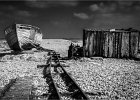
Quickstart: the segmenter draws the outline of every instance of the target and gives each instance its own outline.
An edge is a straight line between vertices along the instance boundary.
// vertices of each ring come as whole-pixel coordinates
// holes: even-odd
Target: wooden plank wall
[[[112,31],[114,32],[106,31],[96,31],[88,30],[84,30],[83,33],[83,48],[84,56],[89,57],[97,56],[104,57],[122,58],[134,58],[140,49],[140,33],[138,32],[120,31],[121,32]]]
[[[140,52],[140,33],[138,33],[139,35],[139,41],[138,45],[139,45],[138,51]]]
[[[123,32],[122,35],[122,40],[121,53],[121,57],[128,58],[129,58],[129,33],[127,32]]]
[[[136,33],[137,32],[133,32],[131,33],[130,46],[130,55],[133,59],[134,58],[138,51],[138,46],[139,48],[138,44],[139,46],[139,33],[138,32]]]
[[[103,50],[104,54],[103,52],[103,57],[108,57],[109,47],[108,42],[109,44],[109,37],[108,39],[109,35],[108,32],[105,32],[104,35],[104,41],[103,48],[104,52]]]

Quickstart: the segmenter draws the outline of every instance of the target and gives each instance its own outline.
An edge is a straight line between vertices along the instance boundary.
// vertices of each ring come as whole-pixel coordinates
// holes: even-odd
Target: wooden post
[[[113,52],[112,57],[114,57],[115,59],[116,55],[116,43],[117,45],[116,40],[116,32],[111,32],[113,39]]]
[[[100,53],[101,55],[99,56],[103,57],[104,50],[103,50],[104,38],[104,31],[102,31],[100,32],[101,42],[100,49],[101,49]]]
[[[105,40],[104,47],[104,56],[107,57],[108,57],[108,36],[109,32],[105,32],[104,37],[104,42]]]
[[[118,32],[114,33],[116,34],[116,57],[119,58],[119,53],[118,55],[119,51],[119,33]]]
[[[102,37],[101,39],[102,33],[101,35],[102,31],[99,31],[98,35],[99,33],[99,56],[103,55],[102,54]]]
[[[138,32],[139,38],[139,44],[138,42],[139,46],[138,51],[140,51],[140,32]]]
[[[112,57],[113,51],[113,35],[110,31],[109,36],[109,57]]]
[[[139,33],[135,32],[131,32],[131,45],[130,43],[131,47],[130,49],[131,51],[131,55],[134,59],[136,55],[137,55],[138,51],[138,37]]]
[[[105,51],[105,40],[104,35],[105,37],[105,31],[103,31],[102,34],[103,34],[102,39],[102,57],[104,57]]]
[[[92,31],[93,39],[93,56],[97,55],[96,54],[96,48],[97,50],[96,45],[96,31]]]
[[[121,54],[122,42],[122,33],[121,32],[117,33],[119,34],[118,39],[119,44],[118,45],[118,58],[121,58],[122,57]]]
[[[87,30],[82,31],[84,32],[83,37],[83,47],[84,45],[83,49],[85,50],[83,50],[84,54],[84,57],[87,57],[88,55],[89,42],[89,31]]]
[[[122,43],[121,52],[121,56],[127,58],[129,57],[129,33],[127,32],[123,32],[122,37]]]
[[[85,50],[86,40],[86,36],[85,33],[86,35],[86,30],[84,28],[83,30],[83,55],[85,58]]]
[[[90,41],[90,31],[88,31],[87,36],[87,57],[90,57],[89,53],[90,53],[89,49]]]
[[[92,57],[93,55],[93,40],[94,34],[91,30],[90,33],[89,37],[90,36],[89,38],[91,39],[88,41],[90,41],[89,44],[89,56]]]
[[[99,55],[99,38],[98,31],[94,31],[97,32],[95,34],[96,40],[96,44],[95,49],[96,47],[95,56]]]

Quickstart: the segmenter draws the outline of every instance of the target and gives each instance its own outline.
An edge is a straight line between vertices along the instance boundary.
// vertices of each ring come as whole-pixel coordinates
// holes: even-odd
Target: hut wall
[[[113,57],[113,34],[109,34],[109,52],[108,57]]]
[[[96,32],[93,31],[92,33],[93,37],[93,56],[95,56],[96,52]]]
[[[130,55],[132,58],[135,57],[138,51],[139,37],[139,33],[132,32],[130,35],[131,35],[130,44]]]
[[[89,32],[89,56],[93,56],[93,36],[92,32],[93,31]]]
[[[84,56],[89,57],[98,56],[105,57],[122,58],[128,58],[135,57],[138,52],[139,49],[140,51],[140,33],[138,32],[120,31],[119,32],[113,31],[114,32],[106,31],[98,31],[84,30],[83,37],[83,46]]]
[[[121,57],[125,57],[128,58],[129,56],[129,33],[127,32],[123,32],[122,35],[122,40],[121,53]]]
[[[104,51],[103,55],[104,57],[108,57],[109,47],[108,42],[109,44],[108,40],[109,42],[108,36],[109,38],[109,33],[107,32],[105,32],[103,36],[104,36],[104,42],[103,47]]]
[[[83,47],[84,51],[83,49],[84,53],[84,56],[88,56],[88,51],[89,47],[88,49],[89,45],[89,32],[85,30],[84,29],[83,42]]]
[[[118,50],[117,54],[117,58],[121,58],[121,53],[122,41],[121,43],[122,39],[122,34],[120,32],[116,32],[118,33],[118,43],[117,50]]]
[[[100,42],[101,40],[100,45],[100,56],[103,56],[104,52],[103,54],[104,48],[103,49],[104,42],[104,35],[101,35],[105,33],[102,31],[100,31]]]
[[[139,35],[139,41],[138,46],[139,44],[138,50],[140,53],[140,33],[138,33]]]
[[[85,51],[86,39],[86,30],[84,28],[83,33],[83,55],[85,58]]]

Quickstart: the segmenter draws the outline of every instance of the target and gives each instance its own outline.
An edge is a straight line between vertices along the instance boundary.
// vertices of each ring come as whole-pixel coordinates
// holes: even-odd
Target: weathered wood
[[[101,42],[100,43],[100,50],[101,48],[100,53],[103,58],[103,54],[104,50],[103,48],[104,40],[104,32],[102,30],[100,33],[101,40],[100,38]]]
[[[85,54],[84,54],[87,58],[88,54],[88,44],[89,46],[88,37],[88,31],[85,31],[85,38],[84,39],[85,43],[84,47],[85,51],[84,50]]]
[[[116,33],[114,32],[110,33],[113,35],[113,52],[112,57],[114,57],[115,59],[116,55]]]
[[[90,40],[89,47],[89,56],[92,57],[93,55],[93,39],[94,35],[92,31],[91,30],[89,37],[90,35],[89,40],[90,38],[89,42]]]
[[[101,39],[102,35],[100,30],[98,34],[99,34],[99,46],[98,44],[99,48],[99,56],[102,56],[102,37]]]
[[[131,31],[119,30],[121,31],[93,31],[89,30],[87,32],[83,32],[87,34],[82,36],[84,36],[83,39],[84,44],[85,56],[90,57],[96,56],[107,57],[121,58],[123,57],[128,58],[135,57],[140,49],[140,35],[139,31],[135,32]]]
[[[121,58],[121,53],[122,41],[122,35],[119,31],[118,34],[119,35],[118,38],[118,58]]]
[[[108,57],[112,57],[113,53],[113,34],[109,34],[109,53]]]
[[[104,49],[104,56],[107,57],[108,57],[108,53],[109,49],[108,51],[109,47],[108,44],[109,38],[108,40],[109,32],[106,32],[104,35],[105,40]]]
[[[86,31],[87,30],[83,29],[83,55],[85,58],[85,51],[86,39]]]
[[[129,33],[127,32],[123,32],[122,35],[122,41],[121,52],[121,56],[127,58],[129,57]]]
[[[27,50],[31,49],[36,46],[39,46],[41,44],[42,38],[42,32],[41,34],[40,29],[34,26],[23,24],[14,24],[6,28],[4,32],[5,32],[5,36],[9,46],[12,50],[18,51],[23,50]]]
[[[139,36],[139,46],[138,51],[140,51],[140,32],[138,32]]]
[[[90,31],[88,31],[87,36],[87,47],[86,45],[87,49],[87,56],[90,57],[89,53],[90,53],[89,49],[90,43]]]
[[[100,46],[99,41],[99,33],[100,32],[96,31],[96,54],[94,55],[98,56],[99,54],[99,44]]]
[[[131,38],[130,43],[131,46],[130,51],[131,49],[130,53],[132,54],[130,54],[133,59],[137,54],[138,50],[138,39],[139,35],[138,37],[139,33],[132,32],[131,34]]]

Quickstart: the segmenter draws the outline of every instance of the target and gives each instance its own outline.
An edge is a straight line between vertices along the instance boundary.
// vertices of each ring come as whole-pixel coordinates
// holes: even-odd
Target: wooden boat
[[[4,34],[5,32],[5,37],[10,48],[15,51],[28,50],[29,50],[35,47],[40,45],[42,40],[42,34],[39,28],[31,25],[23,24],[14,24],[10,26],[5,29]]]

